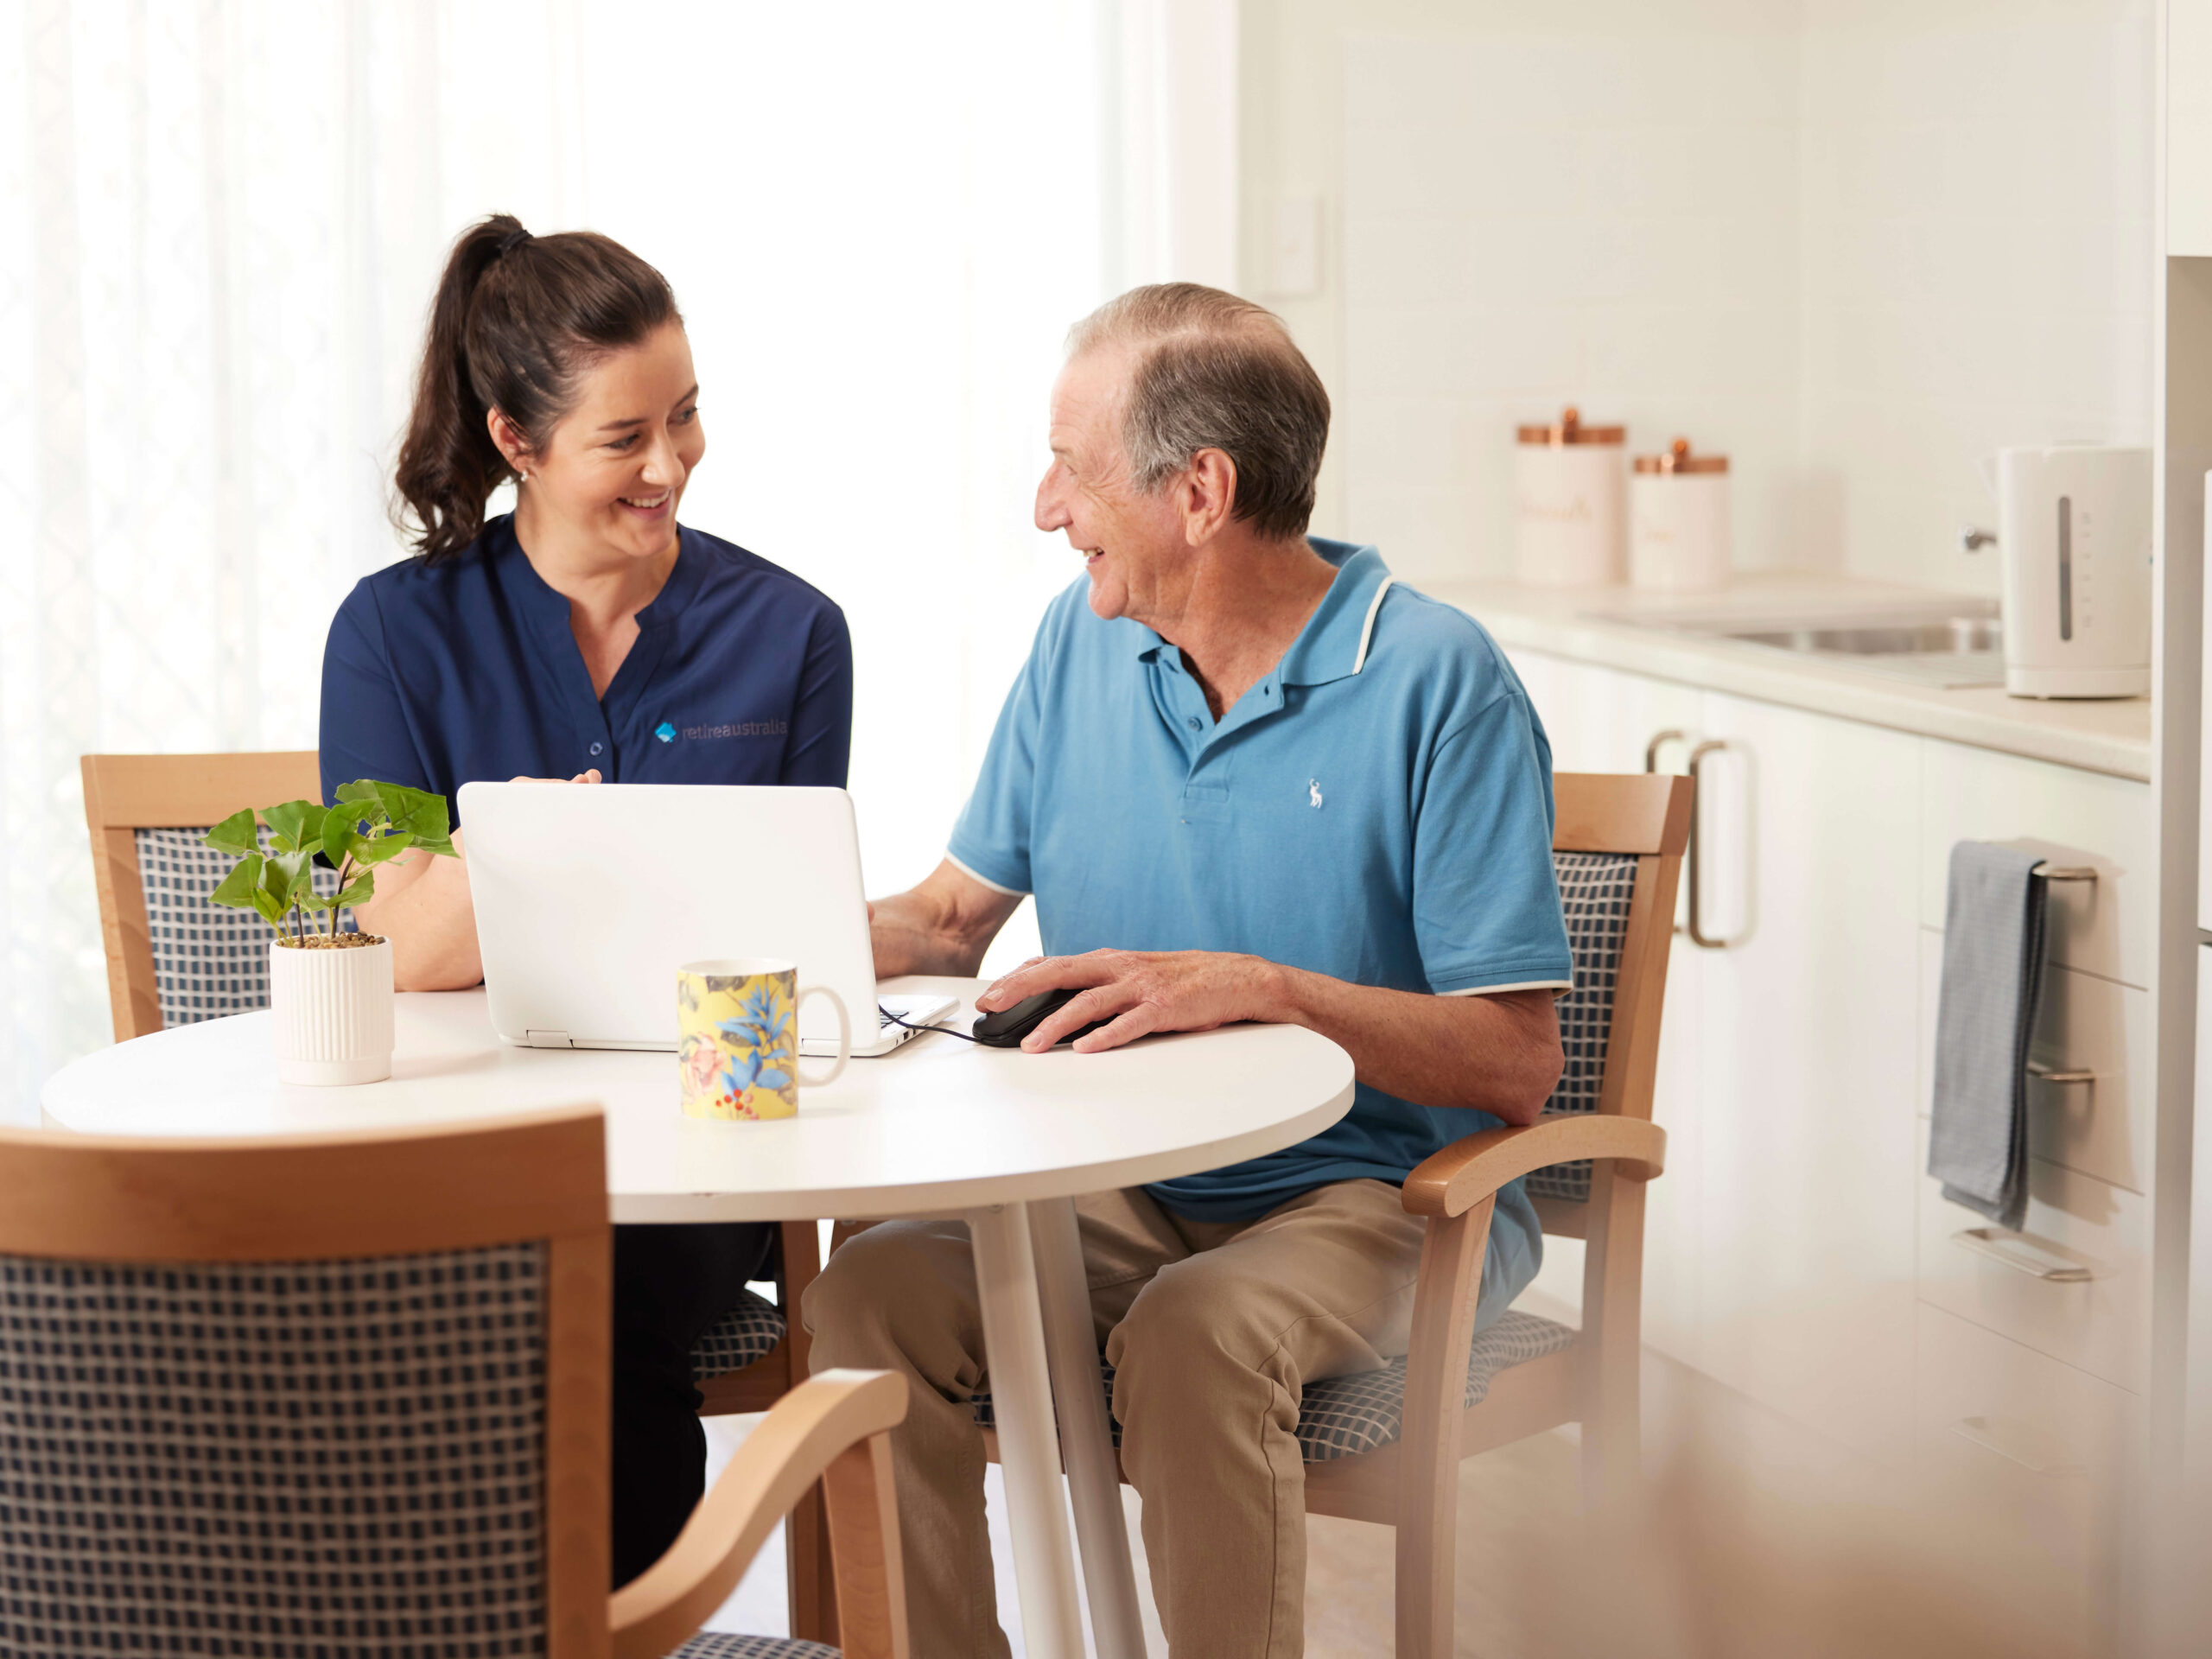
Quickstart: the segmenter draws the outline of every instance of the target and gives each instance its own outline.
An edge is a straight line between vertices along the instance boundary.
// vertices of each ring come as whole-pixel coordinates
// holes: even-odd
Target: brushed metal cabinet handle
[[[1955,1244],[1997,1262],[2012,1269],[2047,1283],[2077,1283],[2091,1281],[2095,1276],[2090,1268],[2044,1250],[2027,1240],[1986,1227],[1966,1229],[1951,1235]]]
[[[1707,755],[1730,749],[1726,740],[1707,740],[1693,747],[1688,761],[1688,775],[1694,783],[1691,831],[1688,851],[1688,875],[1687,933],[1694,944],[1704,950],[1726,950],[1743,943],[1742,938],[1730,939],[1707,936],[1701,929],[1701,874],[1703,864],[1701,823],[1702,806],[1707,798],[1701,769]]]
[[[2024,1436],[2005,1434],[1999,1420],[1980,1415],[1960,1419],[1948,1426],[1949,1433],[2037,1475],[2053,1478],[2079,1478],[2089,1472],[2082,1465],[2066,1461],[2046,1461],[2020,1442]]]
[[[1648,742],[1644,753],[1643,772],[1652,774],[1657,773],[1659,752],[1668,742],[1688,742],[1687,735],[1681,729],[1668,728],[1656,733]]]

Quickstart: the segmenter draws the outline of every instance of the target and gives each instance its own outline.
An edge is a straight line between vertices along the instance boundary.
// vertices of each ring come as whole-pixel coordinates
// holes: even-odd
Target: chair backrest
[[[134,1652],[388,1652],[474,1656],[605,1654],[607,1633],[610,1250],[601,1114],[574,1110],[386,1135],[208,1143],[0,1132],[0,1652],[40,1658]]]
[[[1681,861],[1689,830],[1691,782],[1671,775],[1567,774],[1555,778],[1554,861],[1574,963],[1574,988],[1557,1001],[1566,1064],[1545,1114],[1611,1113],[1649,1118],[1662,1006]],[[1529,1186],[1549,1230],[1583,1234],[1593,1176],[1589,1162],[1554,1165],[1530,1176]]]
[[[200,842],[206,830],[241,808],[321,798],[318,756],[311,751],[193,755],[86,755],[81,761],[85,792],[117,1039],[267,1006],[267,947],[273,932],[255,912],[211,906],[205,902],[232,861]],[[315,885],[326,898],[335,893],[336,872],[318,866]],[[351,912],[343,912],[339,925],[351,928]]]

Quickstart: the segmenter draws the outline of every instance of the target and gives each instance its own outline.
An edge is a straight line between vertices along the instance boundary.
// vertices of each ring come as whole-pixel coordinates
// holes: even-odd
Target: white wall
[[[402,556],[383,505],[428,302],[449,238],[483,213],[510,210],[538,232],[588,226],[615,236],[666,272],[684,310],[701,378],[708,449],[682,517],[797,571],[844,606],[855,640],[857,691],[852,780],[872,890],[906,887],[935,864],[1046,598],[1078,574],[1063,541],[1033,528],[1047,395],[1067,327],[1103,298],[1100,9],[1095,0],[968,0],[950,12],[874,0],[838,10],[668,0],[620,10],[553,0],[522,12],[468,0],[378,7],[130,5],[124,0],[0,0],[0,496],[13,529],[0,543],[0,1120],[31,1112],[47,1072],[109,1038],[107,994],[77,772],[81,753],[309,747],[316,742],[321,653],[333,611],[358,577]],[[1018,960],[1035,947],[1027,912],[995,958]]]
[[[1513,426],[1576,402],[1589,419],[1628,421],[1632,448],[1654,453],[1677,434],[1732,457],[1739,565],[1816,565],[1940,586],[1995,590],[1996,563],[1955,552],[1957,526],[1990,516],[1974,461],[1998,444],[2079,437],[2149,442],[2152,21],[2146,0],[1675,0],[1553,6],[1533,0],[1281,0],[1245,15],[1245,289],[1267,296],[1266,212],[1281,193],[1319,194],[1336,233],[1320,294],[1277,302],[1337,395],[1338,416],[1319,528],[1376,541],[1404,575],[1508,574],[1511,563],[1509,474]]]
[[[2079,439],[2150,445],[2152,415],[2153,105],[2152,8],[2139,0],[1811,0],[1802,41],[1803,386],[1801,445],[1814,511],[1804,520],[1803,559],[1897,579],[1995,592],[1998,561],[1959,551],[1956,528],[1993,517],[1974,461],[1999,446]]]

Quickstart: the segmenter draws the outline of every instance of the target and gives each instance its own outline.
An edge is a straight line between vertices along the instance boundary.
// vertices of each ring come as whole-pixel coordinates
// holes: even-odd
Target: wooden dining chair
[[[269,996],[266,951],[273,932],[257,913],[206,903],[232,861],[202,843],[207,829],[245,806],[263,807],[292,799],[321,800],[320,762],[315,751],[175,755],[86,754],[80,764],[117,1039],[267,1007]],[[813,1221],[784,1223],[770,1270],[778,1291],[774,1303],[749,1292],[706,1332],[692,1354],[695,1382],[707,1397],[702,1414],[764,1411],[807,1378],[805,1332],[785,1315],[820,1268],[818,1235]],[[794,1630],[814,1637],[830,1630],[832,1600],[818,1573],[826,1533],[817,1494],[797,1505],[787,1558]],[[318,868],[316,884],[326,895],[335,891],[334,872]]]
[[[1427,1159],[1403,1183],[1404,1208],[1426,1218],[1408,1354],[1381,1370],[1307,1383],[1298,1426],[1309,1512],[1393,1526],[1396,1530],[1396,1653],[1400,1659],[1447,1659],[1452,1652],[1459,1461],[1568,1422],[1580,1424],[1583,1495],[1594,1506],[1628,1484],[1639,1471],[1640,1294],[1645,1182],[1662,1173],[1666,1136],[1650,1120],[1662,1003],[1681,856],[1689,834],[1694,785],[1684,777],[1564,773],[1556,777],[1554,858],[1574,964],[1574,985],[1557,1003],[1567,1064],[1538,1123],[1467,1135]],[[1586,1252],[1580,1329],[1513,1307],[1476,1334],[1476,1296],[1497,1192],[1524,1176],[1545,1234],[1583,1240]],[[989,1456],[997,1457],[990,1397],[974,1401]],[[1110,1402],[1114,1373],[1101,1363]]]
[[[268,1005],[266,951],[274,931],[251,910],[211,906],[205,900],[235,861],[201,842],[207,830],[242,808],[321,798],[317,754],[308,751],[178,755],[85,755],[80,764],[117,1041]],[[335,893],[335,873],[317,869],[318,891]]]
[[[610,1236],[601,1114],[575,1108],[500,1121],[340,1135],[191,1142],[0,1130],[0,1573],[8,1649],[56,1656],[147,1651],[375,1651],[587,1659],[830,1658],[810,1642],[696,1633],[788,1508],[819,1479],[826,1489],[848,1659],[906,1654],[903,1581],[887,1435],[907,1408],[903,1382],[889,1373],[829,1372],[785,1397],[747,1440],[660,1561],[609,1598]]]

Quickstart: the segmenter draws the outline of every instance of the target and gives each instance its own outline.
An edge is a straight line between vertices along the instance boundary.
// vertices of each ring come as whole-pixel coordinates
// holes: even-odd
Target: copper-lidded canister
[[[1551,587],[1599,587],[1621,582],[1625,570],[1625,427],[1585,425],[1576,408],[1569,405],[1557,423],[1519,425],[1516,454],[1516,556],[1518,577],[1525,584]]]
[[[1638,588],[1662,591],[1688,591],[1721,587],[1730,579],[1732,563],[1732,524],[1728,459],[1724,455],[1693,454],[1688,439],[1677,436],[1665,453],[1634,458],[1630,504],[1630,565],[1631,582]]]

